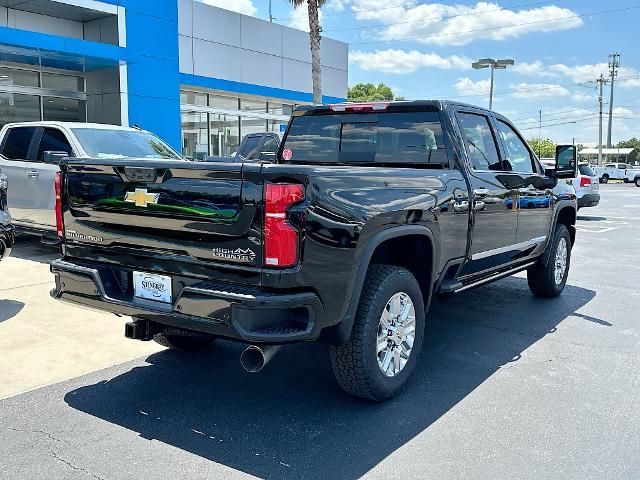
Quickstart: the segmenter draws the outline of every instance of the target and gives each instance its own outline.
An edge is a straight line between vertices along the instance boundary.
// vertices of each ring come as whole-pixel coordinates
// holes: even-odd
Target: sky
[[[527,139],[540,136],[540,111],[542,111],[542,137],[562,143],[598,144],[598,99],[596,77],[609,74],[608,59],[610,53],[619,51],[621,65],[614,89],[613,143],[635,137],[640,139],[640,51],[637,47],[640,21],[640,0],[612,0],[605,2],[590,0],[537,1],[533,0],[453,1],[427,2],[423,0],[327,0],[321,11],[322,35],[349,43],[349,86],[361,82],[384,83],[406,99],[450,99],[488,107],[489,69],[473,70],[470,63],[481,58],[514,59],[516,66],[495,72],[494,109],[511,119]],[[272,0],[272,13],[278,23],[308,30],[306,4],[295,11],[286,0]],[[203,0],[207,3],[268,20],[268,0]],[[606,85],[604,91],[604,107],[603,140],[606,144],[610,85]]]

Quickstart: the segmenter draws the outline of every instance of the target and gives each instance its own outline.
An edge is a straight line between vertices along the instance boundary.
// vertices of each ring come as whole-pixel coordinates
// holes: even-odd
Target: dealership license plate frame
[[[165,304],[171,304],[173,299],[171,277],[163,275],[156,274],[145,272],[133,271],[133,282],[134,296],[138,298],[155,301]],[[145,285],[145,282],[153,282],[150,284]]]

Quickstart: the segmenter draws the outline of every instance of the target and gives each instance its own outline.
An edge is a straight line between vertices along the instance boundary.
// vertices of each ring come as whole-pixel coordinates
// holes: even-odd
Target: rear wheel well
[[[431,296],[433,257],[433,246],[430,239],[426,235],[412,234],[388,239],[377,246],[370,260],[370,265],[375,264],[393,265],[405,268],[413,274],[417,281],[423,293],[423,297],[427,303]]]
[[[564,224],[567,228],[570,234],[571,240],[572,245],[575,244],[576,232],[575,227],[577,214],[576,210],[570,207],[564,207],[559,211],[557,219],[557,223]]]

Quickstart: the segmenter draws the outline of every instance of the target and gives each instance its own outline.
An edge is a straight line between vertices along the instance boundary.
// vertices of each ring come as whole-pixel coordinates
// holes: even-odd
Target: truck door
[[[540,185],[535,179],[543,180],[545,174],[540,171],[534,159],[534,155],[516,130],[505,119],[496,119],[495,123],[503,148],[505,162],[508,162],[507,168],[516,175],[524,180],[523,185],[517,189],[518,199],[518,220],[516,242],[524,253],[534,247],[545,242],[550,230],[552,218],[552,189],[536,188],[533,184]]]
[[[16,127],[8,129],[0,146],[0,167],[8,179],[8,204],[14,223],[32,224],[30,211],[31,201],[28,186],[33,180],[33,164],[31,160],[33,156],[33,140],[38,127]]]
[[[517,216],[517,209],[514,203],[516,195],[515,189],[501,181],[504,171],[491,121],[482,111],[460,111],[456,113],[457,121],[463,137],[468,160],[472,193],[472,198],[469,206],[472,210],[473,228],[470,253],[471,261],[465,269],[465,275],[488,269],[510,260],[510,256],[516,242]]]
[[[27,184],[27,190],[31,200],[31,210],[30,215],[31,221],[40,227],[54,229],[56,225],[54,212],[55,206],[55,195],[54,186],[55,176],[59,169],[58,165],[45,163],[44,158],[45,151],[65,152],[71,156],[75,155],[64,133],[57,128],[45,127],[36,132],[34,144],[35,152],[32,173]]]

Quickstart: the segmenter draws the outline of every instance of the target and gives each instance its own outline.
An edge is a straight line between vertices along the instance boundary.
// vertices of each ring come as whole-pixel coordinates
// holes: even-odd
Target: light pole
[[[474,69],[480,69],[489,68],[491,69],[490,84],[490,88],[489,109],[492,110],[493,97],[494,79],[494,71],[497,69],[505,69],[509,66],[513,66],[515,63],[513,59],[503,59],[497,60],[489,58],[485,58],[471,64]]]

